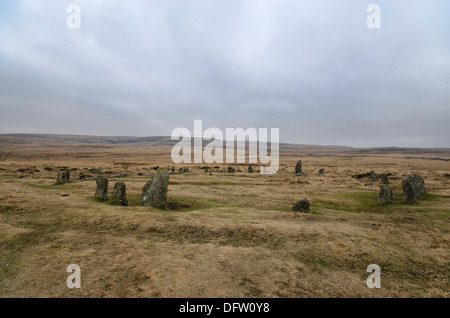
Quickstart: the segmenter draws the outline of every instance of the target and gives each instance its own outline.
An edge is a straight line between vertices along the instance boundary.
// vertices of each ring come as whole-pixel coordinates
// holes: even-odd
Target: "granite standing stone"
[[[302,169],[302,164],[301,160],[298,160],[296,164],[295,171],[295,173],[296,175],[303,174]]]
[[[104,201],[108,200],[108,178],[104,176],[98,176],[96,180],[97,187],[95,195],[95,197],[99,199],[100,200]]]
[[[420,175],[411,173],[406,177],[402,180],[402,187],[404,195],[405,200],[408,201],[413,201],[420,197],[421,195],[425,193],[425,185],[424,181]]]
[[[163,168],[159,168],[155,173],[150,181],[145,184],[142,191],[141,203],[146,206],[151,206],[164,209],[167,207],[167,197],[169,178],[169,173],[167,169]]]
[[[380,185],[380,191],[377,197],[377,203],[380,204],[392,203],[393,199],[393,195],[391,189],[388,185],[384,184]]]
[[[119,204],[123,206],[128,206],[128,202],[126,196],[126,186],[124,182],[119,181],[115,184],[111,197],[111,203],[115,204]]]

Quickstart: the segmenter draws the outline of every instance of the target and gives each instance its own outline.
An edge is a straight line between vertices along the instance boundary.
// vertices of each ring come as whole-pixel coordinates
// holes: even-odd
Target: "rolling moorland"
[[[273,175],[260,175],[258,165],[253,165],[255,173],[247,173],[248,164],[209,164],[209,173],[204,173],[205,164],[173,164],[170,155],[174,142],[168,137],[108,137],[17,134],[0,136],[0,297],[449,297],[450,243],[450,149],[360,148],[280,144],[280,171]],[[176,173],[170,175],[167,211],[140,205],[141,190],[157,166],[175,168]],[[129,206],[125,207],[97,201],[94,196],[96,185],[91,169],[101,169],[105,176],[127,172],[127,178],[110,178],[109,190],[117,180],[126,182]],[[426,193],[414,202],[404,202],[401,181],[411,171],[420,174],[425,181]],[[353,176],[371,171],[388,174],[394,197],[392,204],[377,205],[380,182]],[[81,268],[81,289],[69,289],[66,284],[68,264],[78,264]],[[381,269],[381,289],[369,289],[366,284],[368,264],[378,264]],[[291,212],[292,204],[305,197],[311,201],[311,213]],[[57,172],[70,169],[73,182],[55,185]],[[302,160],[305,176],[294,176],[296,160]],[[178,173],[180,167],[188,167],[193,173]],[[237,169],[236,173],[227,173],[229,165]],[[324,169],[324,176],[318,174],[319,169]]]

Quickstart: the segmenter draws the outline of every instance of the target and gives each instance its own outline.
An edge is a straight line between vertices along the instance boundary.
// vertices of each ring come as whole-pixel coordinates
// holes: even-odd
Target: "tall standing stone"
[[[391,189],[388,185],[384,184],[380,185],[380,191],[377,197],[377,203],[379,204],[392,203],[393,199],[393,195]]]
[[[302,169],[302,164],[301,160],[298,160],[296,164],[295,171],[295,173],[296,175],[303,174]]]
[[[420,175],[411,173],[406,177],[402,180],[402,187],[404,195],[405,200],[408,201],[413,201],[420,197],[421,195],[425,193],[425,184],[421,176]]]
[[[126,196],[126,186],[124,182],[120,181],[116,182],[116,183],[112,192],[111,199],[111,203],[115,204],[119,204],[123,206],[128,206],[128,202]]]
[[[70,170],[66,170],[66,182],[70,182],[71,180]]]
[[[167,169],[163,168],[159,168],[155,173],[151,179],[143,187],[141,199],[141,203],[146,206],[151,206],[159,208],[165,209],[167,205],[167,197],[169,178],[169,173]]]
[[[108,200],[108,178],[104,176],[98,176],[96,180],[97,187],[95,195],[95,197],[99,199],[100,200],[104,201]]]

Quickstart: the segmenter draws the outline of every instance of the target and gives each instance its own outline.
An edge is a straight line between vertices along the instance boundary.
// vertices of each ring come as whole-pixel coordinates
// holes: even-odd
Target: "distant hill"
[[[171,147],[177,143],[168,136],[137,137],[129,136],[99,136],[77,135],[45,134],[0,134],[0,147],[16,146],[18,145],[34,147],[49,147],[66,146],[70,145],[79,147],[85,145],[103,147],[108,146],[132,144],[138,144],[141,146],[152,146]],[[425,155],[429,158],[434,155],[437,160],[450,160],[450,148],[417,148],[395,147],[371,148],[358,148],[343,146],[335,146],[309,145],[280,143],[280,153],[287,154],[330,155],[385,155],[389,154],[406,155]],[[209,143],[207,140],[202,143],[205,144]]]

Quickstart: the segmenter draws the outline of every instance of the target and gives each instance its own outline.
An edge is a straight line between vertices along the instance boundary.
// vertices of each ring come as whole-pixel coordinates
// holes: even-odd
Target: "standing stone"
[[[411,201],[415,200],[425,193],[425,185],[423,180],[421,176],[420,175],[411,173],[406,177],[402,180],[402,187],[404,195],[405,200],[407,201]]]
[[[249,166],[248,169],[248,173],[253,173],[253,170],[251,166]]]
[[[306,198],[303,199],[294,204],[293,208],[292,206],[292,211],[305,212],[309,212],[310,210],[310,204],[308,199]]]
[[[70,182],[71,180],[70,170],[66,170],[66,182]]]
[[[95,195],[95,197],[99,199],[100,200],[104,201],[108,200],[108,178],[104,176],[98,176],[96,180],[97,187]]]
[[[302,164],[301,160],[298,160],[295,168],[295,173],[296,175],[303,174],[302,169]]]
[[[205,171],[203,172],[208,173],[209,172],[209,168],[207,167],[205,167]]]
[[[319,170],[319,175],[322,176],[324,175],[324,169],[323,168]]]
[[[235,173],[236,171],[236,169],[231,167],[228,167],[228,168],[227,172],[230,173]]]
[[[63,184],[63,174],[60,172],[58,172],[56,182],[56,184]]]
[[[376,173],[372,170],[371,172],[370,170],[370,173],[369,178],[373,181],[377,181],[378,179],[378,177]]]
[[[389,181],[387,175],[383,173],[380,177],[381,177],[381,180],[382,184],[389,184]]]
[[[146,206],[151,206],[159,208],[165,209],[167,205],[167,197],[169,178],[169,173],[167,169],[163,168],[159,168],[155,173],[152,178],[144,186],[142,192],[141,203]]]
[[[66,171],[62,172],[62,183],[66,183],[67,182]]]
[[[384,184],[380,185],[380,191],[377,197],[377,203],[379,204],[392,203],[393,199],[393,195],[391,189],[388,185]]]
[[[118,181],[117,183],[116,181],[111,197],[111,203],[115,204],[119,204],[123,206],[128,206],[128,202],[126,196],[126,186],[124,182]]]

